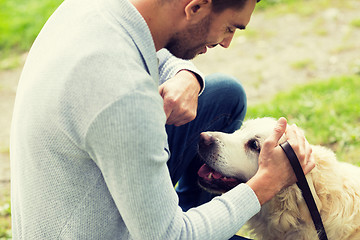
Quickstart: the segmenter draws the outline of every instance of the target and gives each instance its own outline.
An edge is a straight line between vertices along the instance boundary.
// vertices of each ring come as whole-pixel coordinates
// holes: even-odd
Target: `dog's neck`
[[[285,235],[289,232],[297,232],[304,231],[304,226],[308,225],[312,227],[313,223],[307,206],[302,196],[300,189],[295,184],[282,190],[272,199],[263,205],[259,213],[252,218],[249,222],[250,227],[253,229],[262,229],[257,233],[263,233],[264,236],[258,236],[261,237],[265,237],[267,239],[272,239],[270,235],[274,234],[274,236]],[[314,229],[313,234],[317,237],[316,232]],[[277,233],[272,232],[277,230]]]

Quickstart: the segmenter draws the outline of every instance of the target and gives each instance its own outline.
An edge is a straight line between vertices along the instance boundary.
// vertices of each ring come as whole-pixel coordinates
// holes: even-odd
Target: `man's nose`
[[[222,47],[227,48],[229,47],[234,35],[234,33],[229,36],[223,39],[223,41],[219,43]]]

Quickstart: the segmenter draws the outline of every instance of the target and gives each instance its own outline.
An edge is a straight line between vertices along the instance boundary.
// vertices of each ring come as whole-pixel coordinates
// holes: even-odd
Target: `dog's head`
[[[240,183],[248,181],[256,172],[258,168],[258,158],[265,139],[271,135],[276,124],[276,120],[272,118],[260,118],[252,120],[245,121],[242,128],[231,134],[219,132],[204,132],[200,134],[199,149],[199,156],[204,160],[205,164],[200,169],[198,173],[199,177],[199,184],[208,191],[216,193],[224,193]],[[284,137],[280,141],[285,141]]]

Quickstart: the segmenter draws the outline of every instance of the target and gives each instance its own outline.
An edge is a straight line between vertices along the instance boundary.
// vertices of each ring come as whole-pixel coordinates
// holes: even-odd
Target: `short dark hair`
[[[220,13],[225,10],[229,8],[235,9],[238,10],[242,9],[247,1],[250,1],[248,0],[212,0],[212,11],[216,13]],[[258,3],[261,0],[257,0]]]

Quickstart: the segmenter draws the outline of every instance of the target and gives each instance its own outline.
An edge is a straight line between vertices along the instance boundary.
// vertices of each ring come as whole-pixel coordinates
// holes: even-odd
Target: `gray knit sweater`
[[[192,64],[172,57],[167,51],[156,52],[150,32],[144,20],[135,8],[126,0],[66,0],[47,22],[31,49],[20,80],[14,112],[11,137],[12,203],[13,239],[226,239],[230,237],[250,218],[259,211],[260,206],[255,194],[247,185],[243,184],[203,205],[184,213],[178,205],[178,197],[172,185],[166,163],[169,157],[162,99],[158,92],[159,79],[167,79],[183,68],[192,69]]]

